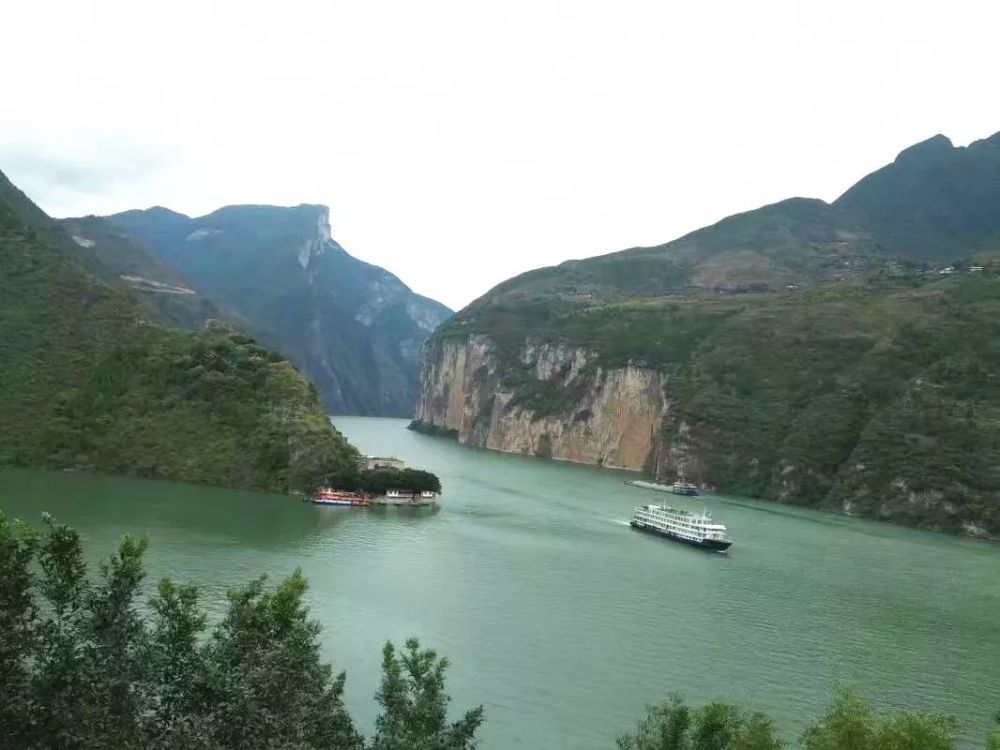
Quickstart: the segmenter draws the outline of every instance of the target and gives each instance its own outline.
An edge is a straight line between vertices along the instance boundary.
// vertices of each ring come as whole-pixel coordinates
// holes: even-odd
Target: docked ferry
[[[647,504],[636,508],[630,523],[633,528],[662,536],[695,546],[717,551],[725,551],[733,544],[727,537],[727,530],[724,525],[713,522],[707,511],[698,514],[685,510],[675,509],[668,506]]]
[[[433,506],[437,504],[437,493],[432,491],[413,491],[394,489],[389,489],[383,497],[377,498],[374,502],[381,505],[400,506]]]
[[[433,500],[438,496],[434,491],[423,491],[419,492],[394,489],[389,489],[386,494],[387,498],[406,500]]]
[[[674,495],[691,496],[697,496],[699,492],[698,486],[690,482],[680,481],[676,481],[672,486],[672,491]]]
[[[311,498],[311,502],[315,504],[341,506],[367,506],[371,504],[371,497],[362,493],[343,491],[330,488],[319,488]]]

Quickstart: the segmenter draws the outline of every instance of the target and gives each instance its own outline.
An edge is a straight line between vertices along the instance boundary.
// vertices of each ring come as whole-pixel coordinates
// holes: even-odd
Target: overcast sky
[[[798,194],[832,200],[861,176],[889,161],[904,147],[941,131],[961,146],[1000,129],[1000,4],[993,2],[768,2],[706,2],[401,0],[236,2],[35,0],[5,3],[0,38],[0,168],[55,216],[108,213],[159,204],[196,216],[232,203],[329,204],[335,238],[354,255],[392,270],[417,291],[458,308],[509,276],[532,268],[639,245],[658,244],[732,213]]]

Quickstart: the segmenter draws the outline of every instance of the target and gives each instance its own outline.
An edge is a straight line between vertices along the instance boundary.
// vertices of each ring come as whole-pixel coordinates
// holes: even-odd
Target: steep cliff
[[[160,262],[239,321],[240,327],[268,346],[284,354],[314,382],[329,412],[409,417],[417,397],[421,347],[433,330],[452,313],[441,304],[414,293],[392,273],[352,257],[331,236],[328,208],[317,205],[291,206],[228,206],[203,217],[191,218],[163,208],[126,212],[109,218],[115,225],[150,248]]]
[[[960,150],[939,139],[904,153],[892,165],[861,182],[836,204],[794,199],[736,216],[658,248],[637,249],[530,272],[503,283],[442,326],[427,347],[415,427],[451,433],[464,443],[501,450],[634,469],[667,479],[680,476],[730,492],[970,534],[1000,535],[1000,352],[993,322],[1000,313],[1000,241],[994,242],[1000,206],[1000,166],[995,137]],[[918,247],[910,243],[913,216],[934,225],[933,198],[951,185],[960,185],[964,199],[940,205],[940,229]],[[974,257],[984,270],[941,272],[951,260]]]
[[[658,433],[668,411],[662,374],[650,368],[629,366],[617,368],[590,367],[591,356],[584,349],[559,345],[526,343],[519,353],[518,363],[524,368],[519,386],[512,383],[486,337],[472,337],[466,341],[449,340],[436,343],[422,376],[422,389],[415,416],[420,422],[456,433],[459,441],[497,450],[625,469],[641,469],[649,460]],[[533,379],[537,391],[554,388],[573,395],[565,409],[551,410],[539,404],[537,396],[526,393],[526,377]]]

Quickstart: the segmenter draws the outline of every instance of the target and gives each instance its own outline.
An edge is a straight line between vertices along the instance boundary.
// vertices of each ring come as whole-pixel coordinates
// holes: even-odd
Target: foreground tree
[[[994,717],[994,721],[998,726],[988,734],[986,750],[1000,750],[1000,711]]]
[[[29,659],[34,650],[36,617],[32,592],[32,578],[29,567],[35,555],[38,542],[37,536],[23,525],[9,522],[0,513],[0,747],[18,747],[27,744],[29,724],[27,720],[30,710],[28,700],[32,675]]]
[[[953,750],[956,744],[956,722],[953,717],[940,714],[912,712],[889,715],[876,714],[868,703],[852,689],[841,686],[836,689],[833,705],[827,713],[807,729],[801,738],[804,750]]]
[[[762,713],[748,713],[739,707],[719,701],[697,708],[689,708],[680,696],[673,694],[661,705],[649,707],[646,716],[638,722],[635,731],[618,739],[619,750],[780,750],[786,745],[777,737],[773,722]],[[806,729],[801,742],[802,750],[954,750],[956,743],[956,723],[953,717],[933,713],[915,712],[879,714],[857,693],[847,687],[838,687],[830,710]],[[1000,750],[1000,732],[994,732],[987,740],[987,750]]]
[[[345,677],[320,660],[320,625],[309,617],[303,599],[308,584],[298,571],[272,589],[262,577],[230,593],[227,615],[209,631],[196,588],[161,581],[147,611],[138,608],[146,541],[126,537],[92,583],[88,578],[79,535],[46,517],[46,532],[41,535],[0,515],[0,746],[5,750],[28,748],[76,749],[249,750],[363,750],[365,745],[343,704]],[[398,659],[391,644],[385,645],[382,686],[376,696],[382,706],[374,747],[414,750],[463,750],[475,747],[475,733],[483,720],[480,707],[455,724],[447,724],[446,661],[412,640]]]
[[[390,642],[383,649],[383,676],[376,698],[383,710],[377,720],[373,750],[470,750],[475,747],[475,734],[483,720],[483,710],[481,706],[468,712],[457,722],[448,725],[446,716],[450,698],[445,691],[445,673],[449,662],[431,650],[421,650],[417,639],[409,639],[403,652],[398,655]]]
[[[664,704],[648,707],[647,716],[638,722],[635,732],[618,737],[617,743],[619,750],[779,750],[785,746],[776,736],[773,724],[763,713],[747,713],[736,706],[718,700],[699,708],[689,708],[679,694],[672,694]]]

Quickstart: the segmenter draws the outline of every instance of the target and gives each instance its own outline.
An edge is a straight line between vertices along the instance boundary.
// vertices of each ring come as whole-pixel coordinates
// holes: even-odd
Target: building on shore
[[[375,456],[362,456],[360,463],[360,468],[367,471],[388,470],[402,471],[405,467],[404,461],[395,457]]]

